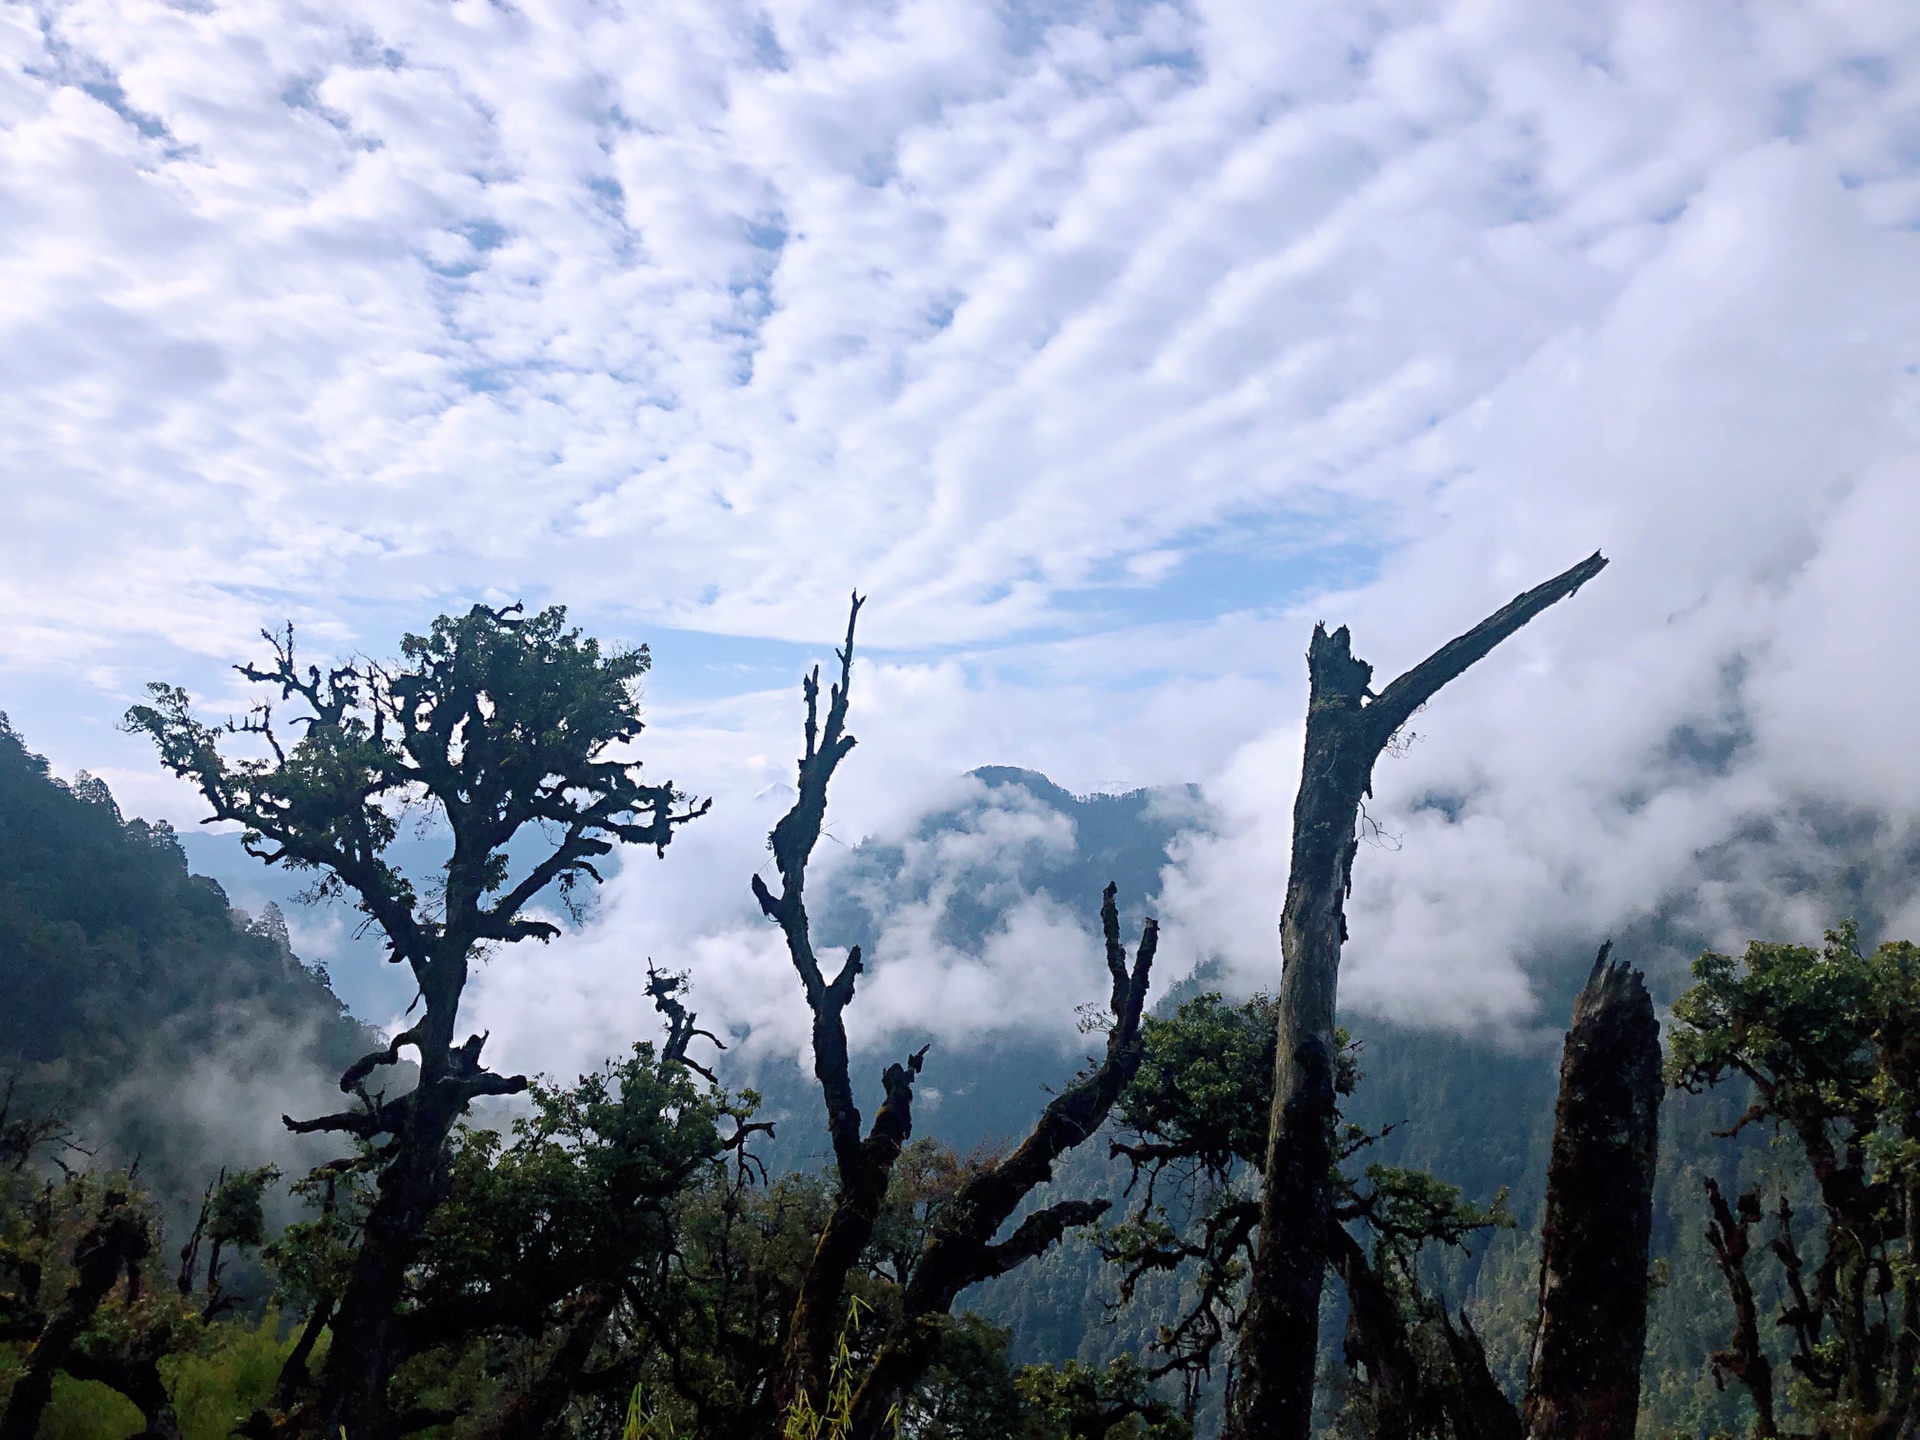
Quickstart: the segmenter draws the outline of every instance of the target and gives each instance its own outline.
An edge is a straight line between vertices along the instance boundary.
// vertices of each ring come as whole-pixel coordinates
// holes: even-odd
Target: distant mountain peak
[[[1014,786],[1027,790],[1057,808],[1068,808],[1079,798],[1040,772],[1016,766],[990,765],[980,767],[968,772],[969,778],[977,779],[989,787]]]

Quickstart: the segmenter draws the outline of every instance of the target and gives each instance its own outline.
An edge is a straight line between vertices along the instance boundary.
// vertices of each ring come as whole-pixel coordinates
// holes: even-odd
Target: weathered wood
[[[1235,1440],[1307,1440],[1311,1425],[1321,1294],[1329,1254],[1335,1117],[1335,1014],[1339,957],[1348,933],[1343,904],[1349,892],[1359,805],[1370,791],[1373,766],[1386,745],[1422,704],[1529,621],[1597,575],[1608,562],[1597,553],[1515,600],[1396,679],[1376,696],[1369,688],[1373,668],[1352,655],[1348,630],[1316,626],[1308,653],[1310,692],[1302,772],[1294,813],[1291,865],[1281,926],[1282,959],[1274,1092],[1262,1202],[1261,1230],[1238,1357],[1241,1375],[1230,1424]]]
[[[857,618],[864,599],[852,596],[846,638],[837,653],[839,676],[830,687],[824,723],[819,713],[820,679],[818,666],[803,681],[806,714],[795,801],[770,834],[769,843],[780,879],[779,895],[757,874],[750,886],[765,916],[780,926],[812,1016],[814,1071],[822,1092],[836,1164],[837,1184],[829,1214],[805,1272],[790,1322],[774,1398],[780,1410],[799,1404],[817,1414],[827,1408],[833,1351],[846,1318],[847,1281],[878,1224],[895,1163],[912,1134],[913,1088],[926,1048],[883,1072],[885,1097],[866,1133],[854,1095],[844,1014],[864,969],[861,948],[852,946],[832,980],[826,978],[812,944],[805,895],[807,866],[824,824],[828,786],[838,765],[857,743],[847,729]]]
[[[1463,1440],[1520,1440],[1523,1433],[1521,1414],[1493,1377],[1483,1345],[1468,1316],[1462,1311],[1457,1325],[1444,1311],[1439,1322],[1453,1364],[1455,1380],[1442,1401],[1455,1435]]]
[[[1587,984],[1577,998],[1564,1048],[1546,1199],[1537,1327],[1524,1417],[1531,1440],[1632,1440],[1637,1416],[1648,1301],[1648,1261],[1658,1110],[1662,1089],[1659,1026],[1641,976],[1625,964],[1608,962],[1610,944],[1602,948]]]

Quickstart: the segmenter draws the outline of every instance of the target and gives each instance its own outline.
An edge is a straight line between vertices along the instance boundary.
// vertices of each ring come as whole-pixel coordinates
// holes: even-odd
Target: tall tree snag
[[[1292,855],[1281,927],[1282,958],[1275,1077],[1258,1245],[1239,1353],[1241,1379],[1235,1397],[1232,1432],[1240,1440],[1305,1440],[1310,1431],[1321,1290],[1328,1262],[1335,1138],[1335,1014],[1339,958],[1347,933],[1343,902],[1349,892],[1359,805],[1370,791],[1373,766],[1385,746],[1421,705],[1526,623],[1597,575],[1607,562],[1598,552],[1550,581],[1530,590],[1396,679],[1376,696],[1369,688],[1373,668],[1351,654],[1349,631],[1316,626],[1308,654],[1310,690],[1302,774],[1294,812]]]
[[[856,741],[846,731],[857,618],[863,601],[855,594],[823,723],[818,667],[804,680],[805,742],[794,803],[768,837],[781,883],[779,895],[757,874],[751,888],[764,914],[780,926],[812,1015],[814,1065],[825,1103],[838,1183],[793,1310],[776,1402],[787,1413],[822,1415],[828,1407],[833,1355],[847,1316],[848,1279],[874,1237],[898,1158],[912,1134],[912,1092],[926,1049],[885,1069],[883,1102],[866,1133],[852,1091],[844,1016],[863,968],[862,950],[852,947],[832,980],[827,979],[812,946],[804,897],[807,863],[823,827],[828,781]],[[1102,925],[1111,990],[1106,1055],[1053,1099],[1025,1140],[1003,1160],[980,1167],[942,1204],[901,1296],[901,1311],[881,1338],[873,1365],[853,1397],[852,1440],[877,1438],[897,1399],[926,1373],[955,1298],[967,1287],[1006,1272],[1044,1252],[1070,1228],[1092,1223],[1110,1207],[1107,1201],[1064,1200],[1028,1215],[1003,1241],[994,1239],[1036,1187],[1051,1178],[1053,1162],[1097,1132],[1142,1059],[1141,1022],[1159,930],[1149,918],[1131,966],[1122,942],[1114,885],[1103,895]]]
[[[824,1099],[838,1182],[834,1200],[801,1286],[792,1319],[777,1401],[784,1408],[798,1403],[817,1413],[825,1410],[834,1344],[845,1319],[846,1282],[877,1226],[895,1163],[912,1132],[912,1090],[926,1050],[888,1067],[883,1076],[885,1098],[866,1134],[852,1088],[844,1014],[863,968],[860,946],[851,947],[831,982],[825,976],[812,945],[804,896],[807,866],[824,824],[828,785],[839,763],[857,742],[846,730],[857,619],[864,598],[853,595],[844,645],[836,652],[840,677],[831,686],[824,726],[819,715],[820,675],[817,665],[804,681],[805,742],[794,803],[768,836],[782,888],[778,897],[757,873],[751,888],[764,914],[780,926],[811,1013],[814,1068]]]
[[[1610,942],[1602,948],[1576,1004],[1564,1048],[1545,1208],[1537,1327],[1524,1417],[1531,1440],[1632,1440],[1637,1417],[1648,1302],[1648,1262],[1658,1111],[1663,1086],[1658,1022],[1641,976],[1625,963],[1609,963]]]

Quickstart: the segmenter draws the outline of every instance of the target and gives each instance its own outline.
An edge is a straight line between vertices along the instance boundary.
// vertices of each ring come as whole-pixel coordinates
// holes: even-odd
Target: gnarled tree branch
[[[889,1409],[930,1365],[944,1320],[962,1290],[1043,1252],[1071,1226],[1090,1223],[1108,1208],[1101,1202],[1066,1202],[1038,1212],[999,1245],[993,1238],[1037,1187],[1051,1179],[1054,1162],[1097,1132],[1142,1061],[1140,1023],[1158,942],[1158,922],[1147,919],[1130,969],[1120,937],[1115,884],[1103,891],[1102,927],[1113,988],[1109,1003],[1112,1020],[1104,1058],[1053,1099],[1022,1143],[1010,1155],[971,1174],[938,1212],[930,1236],[902,1296],[900,1316],[891,1327],[854,1399],[851,1434],[857,1440],[878,1436]]]

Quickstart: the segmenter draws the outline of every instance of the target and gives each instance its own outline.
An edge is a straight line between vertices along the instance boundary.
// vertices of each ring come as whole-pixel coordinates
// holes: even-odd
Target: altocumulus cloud
[[[1614,568],[1434,705],[1406,759],[1382,767],[1378,816],[1401,850],[1362,858],[1348,994],[1356,1004],[1458,1024],[1528,1024],[1538,1004],[1530,957],[1682,902],[1703,934],[1827,919],[1816,872],[1838,825],[1875,856],[1898,856],[1920,795],[1911,749],[1920,213],[1920,18],[1905,4],[831,4],[152,4],[75,0],[0,11],[0,432],[10,522],[0,529],[7,703],[74,724],[37,741],[67,765],[98,764],[74,729],[168,663],[225,701],[217,669],[258,625],[292,615],[324,646],[385,648],[396,626],[479,596],[568,600],[603,633],[694,632],[790,643],[833,635],[850,581],[872,591],[873,668],[846,797],[847,838],[909,817],[918,785],[985,761],[1029,763],[1074,786],[1202,779],[1223,819],[1165,878],[1168,937],[1256,978],[1270,965],[1310,621],[1351,620],[1363,654],[1391,672],[1523,587],[1600,544]],[[789,767],[793,706],[758,674],[677,696],[664,665],[652,700],[662,769],[738,804],[702,850],[625,871],[599,924],[657,911],[748,976],[733,888],[754,863],[755,795]],[[632,974],[607,930],[568,975],[582,1008]],[[967,976],[968,1024],[1005,1001],[1000,955]],[[1877,911],[1920,921],[1889,862]]]

